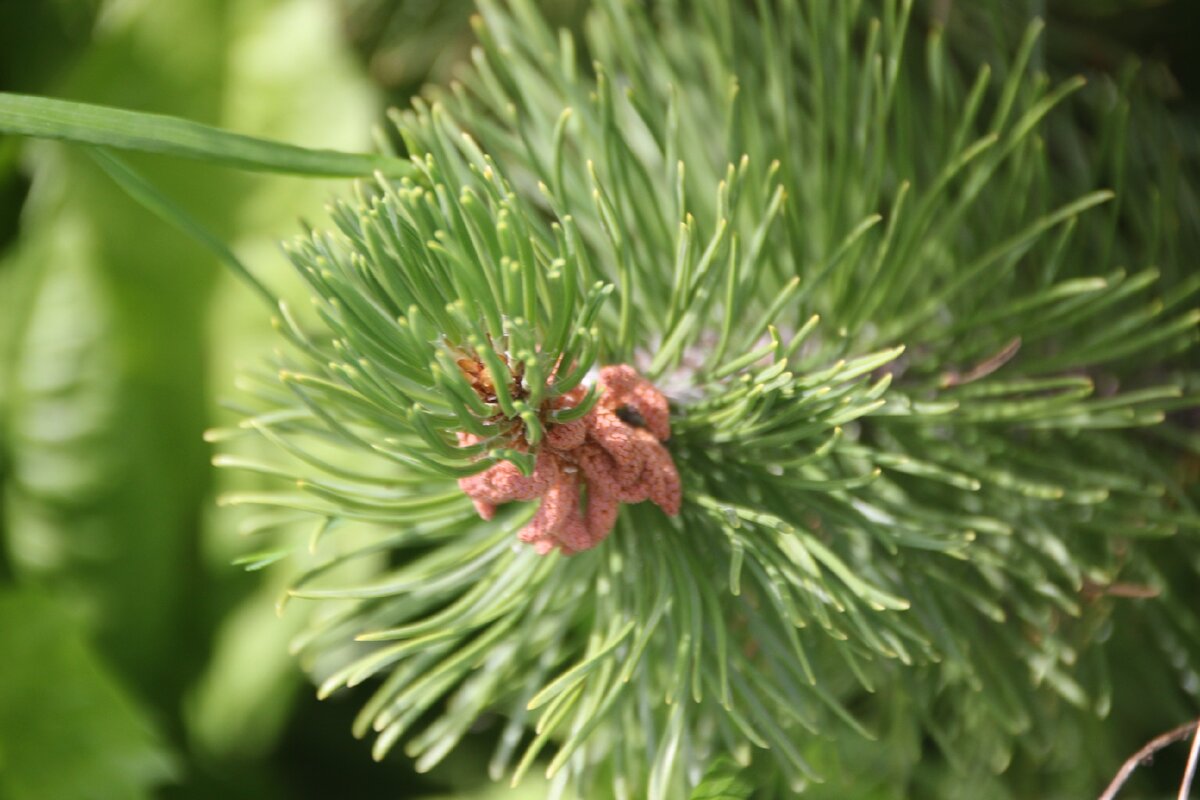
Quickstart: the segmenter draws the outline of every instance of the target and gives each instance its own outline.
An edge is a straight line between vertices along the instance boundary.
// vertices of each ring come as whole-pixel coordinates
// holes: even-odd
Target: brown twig
[[[940,384],[942,388],[948,388],[965,384],[978,380],[991,374],[1006,364],[1019,352],[1022,342],[1019,336],[1010,341],[994,354],[988,357],[967,372],[963,373],[951,370],[942,375]]]
[[[1200,727],[1200,720],[1195,720],[1177,727],[1152,739],[1126,761],[1111,782],[1100,796],[1098,800],[1113,800],[1137,767],[1150,762],[1158,751],[1178,741],[1185,739]],[[1185,775],[1185,780],[1190,788],[1190,779]],[[1179,796],[1186,800],[1186,793]],[[1195,767],[1189,764],[1193,771]]]
[[[1188,800],[1192,784],[1197,768],[1197,762],[1200,758],[1200,720],[1192,724],[1195,731],[1193,737],[1184,777],[1181,784],[1177,800]]]
[[[1158,597],[1160,592],[1156,587],[1126,582],[1118,582],[1103,584],[1085,577],[1082,582],[1080,593],[1085,600],[1092,601],[1104,596],[1126,599],[1146,599]]]

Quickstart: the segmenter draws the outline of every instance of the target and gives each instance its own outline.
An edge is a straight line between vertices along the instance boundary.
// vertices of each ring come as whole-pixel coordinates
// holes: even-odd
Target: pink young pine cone
[[[491,519],[499,503],[539,499],[542,505],[518,536],[543,555],[558,547],[566,556],[594,547],[606,538],[616,523],[620,504],[651,500],[672,517],[679,512],[682,492],[678,473],[668,450],[661,444],[670,437],[669,406],[665,397],[629,365],[614,365],[600,369],[598,384],[603,391],[594,408],[580,420],[548,426],[532,476],[524,477],[512,462],[501,462],[482,472],[459,480],[459,485],[473,501],[482,519]],[[586,394],[580,387],[549,403],[554,409],[575,407]],[[460,432],[459,443],[463,446],[479,443],[479,437]],[[586,509],[581,493],[586,491]]]

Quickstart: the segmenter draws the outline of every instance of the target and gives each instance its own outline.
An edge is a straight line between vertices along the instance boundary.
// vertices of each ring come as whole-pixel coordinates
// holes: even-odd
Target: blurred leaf
[[[146,718],[87,647],[75,621],[58,604],[32,591],[6,590],[0,593],[0,652],[21,657],[5,659],[4,681],[0,681],[0,796],[8,800],[114,800],[149,797],[152,788],[170,779],[174,771],[172,760]]]
[[[268,531],[247,542],[245,509],[208,507],[202,541],[211,594],[220,597],[220,620],[207,664],[187,699],[186,718],[192,743],[205,754],[228,761],[255,758],[274,747],[306,682],[286,646],[308,620],[304,609],[295,605],[279,618],[274,605],[286,588],[287,572],[268,566],[252,576],[230,563],[248,553],[274,550],[276,532]],[[324,142],[349,152],[370,147],[370,128],[377,117],[380,102],[342,41],[329,35],[339,25],[332,5],[324,0],[255,0],[236,4],[230,11],[225,44],[230,64],[221,124],[260,137],[291,141]],[[333,187],[345,184],[262,173],[229,198],[232,224],[231,249],[269,285],[303,313],[310,304],[278,250],[279,234],[297,229],[297,219],[316,213],[327,201]],[[236,371],[270,350],[276,340],[259,300],[228,269],[220,272],[206,325],[211,391],[210,420],[234,419],[215,404],[233,396]],[[222,470],[215,477],[217,491],[263,489],[263,479]],[[346,770],[370,769],[373,781],[388,780],[362,752],[354,750],[355,761],[344,762]],[[342,728],[326,732],[334,741],[349,738]]]
[[[15,566],[23,575],[73,574],[58,587],[70,595],[78,611],[81,607],[96,616],[95,595],[80,578],[79,568],[101,559],[106,540],[86,511],[117,489],[115,481],[126,467],[123,451],[112,430],[119,413],[119,368],[110,296],[99,277],[89,228],[78,214],[62,214],[50,235],[26,238],[10,276],[23,294],[22,326],[9,348],[6,419],[13,462],[7,520],[9,546]],[[74,525],[58,524],[65,514],[71,515]]]
[[[194,558],[207,474],[201,433],[205,423],[203,323],[215,264],[201,249],[138,207],[82,153],[42,143],[25,151],[34,184],[23,214],[21,240],[9,266],[16,283],[36,285],[25,329],[9,332],[15,357],[5,422],[11,434],[4,525],[17,576],[39,581],[85,612],[98,649],[140,696],[174,717],[182,689],[200,665],[207,638],[196,602],[199,573]],[[211,120],[220,108],[223,13],[220,3],[188,2],[121,6],[123,14],[106,14],[92,44],[58,92],[102,102],[131,102]],[[220,233],[229,231],[226,206],[237,176],[159,160],[142,167],[149,177]]]
[[[47,0],[34,3],[0,2],[0,87],[11,90],[36,91],[65,68],[76,54],[86,46],[102,0]]]
[[[224,616],[213,643],[213,655],[188,702],[187,724],[196,742],[208,754],[245,760],[260,756],[269,751],[280,731],[303,681],[299,670],[288,656],[287,643],[294,634],[294,625],[281,621],[274,612],[274,604],[278,591],[266,586],[264,591],[254,593]]]
[[[691,800],[745,800],[751,796],[754,786],[746,777],[744,768],[732,759],[727,757],[720,757],[714,761],[699,784],[695,787],[690,796]]]
[[[224,242],[175,203],[161,193],[149,182],[122,160],[106,150],[93,150],[91,155],[110,177],[133,198],[159,217],[165,223],[171,225],[207,248],[245,281],[248,287],[260,295],[270,308],[278,302],[272,293],[265,288]]]

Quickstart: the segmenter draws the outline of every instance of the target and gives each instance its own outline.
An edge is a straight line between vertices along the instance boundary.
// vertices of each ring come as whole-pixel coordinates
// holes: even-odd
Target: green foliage
[[[4,344],[4,448],[13,466],[5,487],[6,546],[16,580],[52,589],[83,613],[99,649],[143,701],[157,704],[177,695],[192,676],[178,662],[196,663],[198,636],[172,641],[173,631],[198,631],[188,588],[196,573],[191,557],[199,531],[194,517],[205,501],[206,473],[201,437],[205,423],[203,348],[204,301],[217,272],[202,250],[145,214],[81,153],[44,145],[31,159],[37,189],[24,208],[21,239],[3,262],[17,322]],[[219,54],[220,19],[213,8],[177,5],[170,11],[165,31],[113,26],[106,42],[91,48],[65,80],[61,91],[112,102],[122,100],[122,75],[134,70],[152,73],[140,87],[142,102],[160,101],[162,109],[212,119],[219,104],[218,90],[208,81]],[[224,234],[229,223],[214,200],[235,184],[173,162],[159,162],[141,167],[171,193],[186,194],[190,209],[205,208],[207,224]],[[192,30],[200,41],[181,48],[173,37],[179,31]]]
[[[532,0],[482,1],[471,68],[392,117],[409,161],[331,205],[331,230],[311,229],[284,249],[314,299],[312,316],[266,291],[288,349],[250,383],[241,424],[210,434],[223,445],[217,463],[261,475],[264,486],[226,495],[227,505],[265,508],[245,526],[271,540],[245,562],[253,570],[292,563],[275,530],[311,529],[287,594],[313,608],[294,647],[325,695],[369,683],[372,691],[352,727],[382,757],[399,743],[421,771],[432,769],[483,719],[503,720],[488,773],[499,780],[544,767],[553,795],[639,797],[746,796],[749,776],[761,794],[962,796],[1019,795],[1028,776],[1074,763],[1057,788],[1086,795],[1113,769],[1084,750],[1138,676],[1166,676],[1156,707],[1195,702],[1200,623],[1186,592],[1195,579],[1196,497],[1186,471],[1200,446],[1184,415],[1198,405],[1196,274],[1180,244],[1197,230],[1190,178],[1163,184],[1143,153],[1124,144],[1136,126],[1124,99],[1079,98],[1085,81],[1042,73],[1038,22],[1002,52],[970,53],[937,24],[921,37],[909,2],[595,3],[579,37],[550,27]],[[593,364],[634,363],[672,399],[671,453],[684,481],[684,510],[673,520],[650,506],[625,506],[614,536],[592,552],[542,558],[514,541],[533,509],[516,505],[483,523],[453,481],[507,458],[528,472],[533,458],[508,446],[506,433],[519,425],[535,447],[547,422],[543,404],[585,382]],[[161,150],[177,127],[143,141],[141,121],[108,111],[40,102],[39,132],[105,146]],[[203,239],[246,276],[236,256],[125,162],[100,154],[110,173],[152,210]],[[254,162],[292,171],[321,156],[256,141]],[[22,132],[28,100],[0,97],[0,125]],[[462,363],[482,364],[497,391],[494,404],[477,396]],[[200,129],[201,156],[228,135]],[[87,117],[131,124],[117,137]]]
[[[150,723],[86,645],[79,625],[61,605],[35,591],[0,591],[0,650],[7,654],[4,680],[0,684],[0,795],[7,800],[37,800],[50,797],[66,800],[130,800],[151,797],[152,790],[174,776],[175,765]]]
[[[229,499],[304,510],[323,518],[313,545],[328,559],[296,580],[293,596],[336,602],[301,642],[327,693],[385,674],[355,728],[378,733],[377,756],[405,737],[420,770],[434,765],[481,714],[499,708],[509,721],[492,769],[519,779],[544,749],[557,786],[672,797],[715,750],[748,756],[757,745],[794,789],[820,777],[802,735],[846,728],[872,738],[891,725],[890,708],[869,698],[900,692],[927,715],[921,722],[953,764],[1004,769],[1018,739],[1034,737],[1048,696],[1090,712],[1109,707],[1096,592],[1149,570],[1123,542],[1196,526],[1192,502],[1125,430],[1161,423],[1168,412],[1197,404],[1170,375],[1140,376],[1135,363],[1148,352],[1180,353],[1196,340],[1195,280],[1166,287],[1153,303],[1157,269],[1095,271],[1095,225],[1079,215],[1114,196],[1105,190],[1060,196],[1042,123],[1083,81],[1054,84],[1028,67],[1039,29],[1032,26],[998,82],[958,77],[935,31],[919,61],[907,42],[908,6],[884,2],[878,21],[843,7],[761,4],[752,15],[715,5],[693,16],[666,2],[650,15],[613,2],[599,5],[585,29],[594,71],[580,70],[572,37],[553,34],[527,2],[507,10],[483,3],[474,68],[454,87],[394,117],[419,176],[361,189],[356,204],[333,209],[338,235],[313,235],[288,250],[315,293],[326,332],[313,338],[284,316],[284,330],[310,362],[281,362],[283,383],[302,403],[263,390],[268,406],[245,424],[297,457],[292,467],[221,461],[293,478],[298,491]],[[636,362],[674,398],[673,453],[687,487],[680,521],[629,507],[612,541],[598,551],[555,563],[510,547],[526,508],[491,526],[478,523],[448,477],[488,464],[446,436],[497,416],[530,419],[510,398],[477,410],[450,359],[462,348],[500,372],[503,354],[541,375],[565,353]],[[337,568],[385,552],[406,554],[371,578],[337,579]],[[595,308],[574,287],[614,285],[613,301]],[[1110,369],[1131,378],[1115,392],[1095,385]],[[443,714],[413,731],[443,694]],[[807,79],[789,96],[790,64]]]
[[[230,568],[229,561],[244,548],[233,521],[213,513],[212,486],[248,485],[242,476],[213,476],[202,431],[218,417],[214,393],[232,394],[233,366],[242,355],[269,349],[272,333],[251,293],[228,278],[202,249],[149,216],[83,153],[54,144],[5,137],[3,167],[16,188],[29,181],[17,238],[0,259],[0,581],[49,596],[75,620],[60,632],[65,641],[82,641],[122,703],[153,721],[177,768],[146,779],[139,763],[104,748],[106,704],[88,706],[100,720],[77,719],[47,707],[51,724],[0,730],[34,752],[55,753],[61,740],[105,762],[103,771],[84,771],[66,756],[44,780],[79,778],[92,797],[122,797],[128,785],[172,797],[296,798],[291,782],[306,751],[273,758],[288,720],[314,702],[285,646],[297,624],[278,620],[271,605],[280,587]],[[34,49],[57,66],[53,81],[34,83],[29,58],[18,76],[0,75],[3,85],[99,102],[150,108],[261,135],[309,137],[343,148],[366,148],[375,107],[373,95],[329,32],[337,18],[317,1],[289,5],[290,24],[280,30],[280,2],[237,3],[237,14],[213,0],[182,0],[168,4],[124,4],[97,29],[81,18],[79,49],[68,61],[50,38],[37,39],[31,16],[56,4],[19,4],[21,21],[3,29],[4,41],[23,39],[3,60]],[[127,163],[238,253],[277,255],[275,233],[321,205],[330,184],[259,174],[252,181],[232,171],[163,158],[133,156]],[[25,660],[37,654],[4,643],[5,677],[30,698],[71,697],[94,680],[92,671],[60,669],[40,683]],[[303,84],[277,67],[222,73],[234,58],[269,56],[271,47],[289,52],[304,43]],[[432,791],[446,782],[415,783],[410,769],[380,769],[354,751],[337,763],[371,768],[370,786],[413,784],[413,792]],[[336,93],[328,119],[296,121],[291,104]],[[328,725],[328,740],[346,740],[346,724]],[[64,14],[83,16],[83,5],[62,2]],[[271,281],[270,265],[255,264],[258,275]],[[71,797],[46,788],[33,797]],[[80,739],[57,725],[78,727]],[[273,82],[292,81],[286,94]]]
[[[0,107],[0,126],[10,133],[82,142],[99,146],[138,150],[194,159],[230,167],[322,176],[358,176],[378,169],[386,174],[396,173],[398,168],[391,160],[373,155],[313,150],[260,140],[174,117],[56,100],[49,98],[9,94]]]
[[[727,757],[721,757],[714,760],[702,779],[689,796],[691,800],[744,800],[752,795],[754,788],[753,784],[746,776],[742,767]]]

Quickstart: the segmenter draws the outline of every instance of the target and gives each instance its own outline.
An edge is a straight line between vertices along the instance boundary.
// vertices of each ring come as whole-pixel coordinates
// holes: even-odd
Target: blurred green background
[[[218,401],[236,396],[235,377],[275,345],[262,308],[203,250],[135,205],[80,153],[55,143],[0,140],[0,800],[111,798],[541,797],[545,787],[529,780],[519,793],[486,782],[487,725],[432,774],[417,776],[399,753],[380,766],[348,731],[359,699],[335,697],[320,704],[286,649],[303,611],[275,612],[286,574],[235,567],[255,518],[216,507],[215,495],[253,479],[211,470],[203,430],[237,418]],[[425,81],[445,79],[469,48],[467,0],[0,0],[0,88],[173,114],[303,145],[365,150],[387,104],[401,103]],[[1180,124],[1191,125],[1200,79],[1193,38],[1200,29],[1200,4],[1189,0],[1066,0],[979,4],[995,10],[974,32],[1023,27],[1030,11],[1050,18],[1045,51],[1054,71],[1116,71],[1130,55],[1148,60],[1153,89]],[[298,219],[320,219],[324,202],[344,187],[334,182],[245,174],[145,156],[136,165],[226,239],[271,287],[295,293],[275,241],[298,230]],[[583,2],[548,3],[556,23],[576,22]],[[953,0],[921,3],[924,19],[954,19]]]

